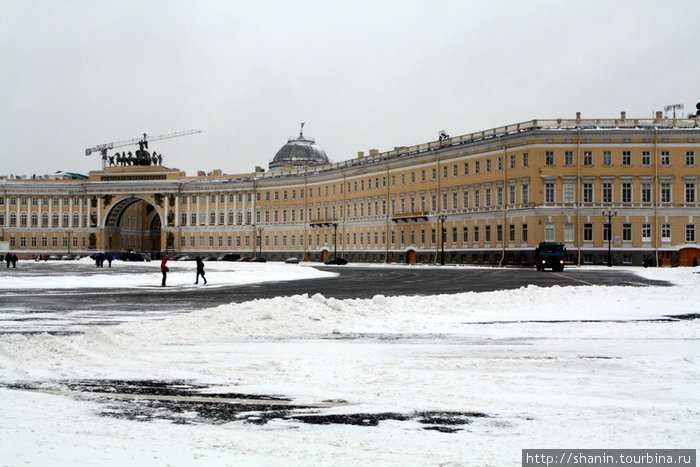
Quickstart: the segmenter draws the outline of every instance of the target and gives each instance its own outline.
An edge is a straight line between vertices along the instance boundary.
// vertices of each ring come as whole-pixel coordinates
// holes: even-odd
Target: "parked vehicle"
[[[219,256],[218,260],[221,261],[237,261],[241,259],[241,258],[240,254],[228,253],[226,253]]]
[[[326,265],[345,265],[349,262],[343,258],[333,258],[325,262]]]
[[[290,257],[285,260],[285,263],[290,264],[297,264],[300,262],[298,258],[294,257]]]
[[[263,257],[255,257],[250,260],[252,262],[266,262],[266,259]]]
[[[244,256],[237,260],[240,262],[250,262],[253,258],[249,256]]]
[[[543,271],[547,268],[550,268],[554,271],[563,271],[565,262],[566,249],[563,243],[543,242],[535,249],[536,266],[538,271]]]
[[[127,252],[121,254],[121,261],[135,261],[137,262],[150,261],[150,256],[145,253],[135,252]]]

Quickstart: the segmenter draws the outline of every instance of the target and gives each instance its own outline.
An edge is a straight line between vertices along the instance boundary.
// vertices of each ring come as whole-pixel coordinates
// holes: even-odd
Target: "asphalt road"
[[[667,285],[662,282],[646,280],[626,271],[613,269],[568,269],[561,273],[549,272],[539,272],[533,269],[509,268],[451,268],[331,267],[318,266],[319,269],[337,272],[338,277],[276,282],[237,286],[207,286],[185,289],[170,288],[160,289],[110,289],[54,290],[31,292],[19,291],[0,294],[0,310],[16,309],[18,305],[24,310],[54,312],[64,310],[74,312],[84,310],[136,311],[146,309],[150,311],[173,311],[180,312],[213,307],[227,303],[282,296],[320,293],[327,297],[342,298],[370,298],[380,293],[386,296],[448,294],[472,291],[489,291],[519,288],[530,284],[543,287],[589,285],[623,285],[628,286]]]

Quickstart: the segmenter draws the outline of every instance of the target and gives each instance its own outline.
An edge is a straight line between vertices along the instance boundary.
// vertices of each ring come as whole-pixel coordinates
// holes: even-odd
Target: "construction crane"
[[[96,146],[85,150],[85,155],[88,156],[95,152],[99,151],[102,156],[103,170],[107,161],[107,151],[111,149],[138,144],[142,147],[148,147],[148,141],[155,141],[201,133],[203,130],[188,130],[179,132],[149,137],[145,132],[142,138],[138,138],[102,144]]]

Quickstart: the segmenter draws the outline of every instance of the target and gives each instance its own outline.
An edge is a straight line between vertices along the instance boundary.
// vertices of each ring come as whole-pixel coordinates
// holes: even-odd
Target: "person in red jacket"
[[[161,267],[162,279],[162,286],[166,286],[166,283],[167,273],[169,269],[166,264],[167,263],[167,259],[166,258],[162,258],[161,264],[160,269]]]

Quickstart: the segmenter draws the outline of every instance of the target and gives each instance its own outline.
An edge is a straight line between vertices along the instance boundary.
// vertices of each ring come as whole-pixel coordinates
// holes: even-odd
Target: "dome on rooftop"
[[[299,137],[295,138],[290,138],[286,144],[278,151],[269,166],[270,169],[276,169],[288,167],[296,168],[310,166],[328,164],[329,160],[324,150],[316,144],[314,139],[309,137],[305,137],[301,131]]]

